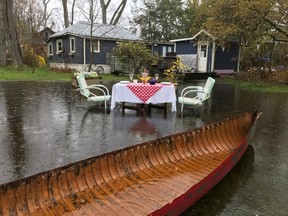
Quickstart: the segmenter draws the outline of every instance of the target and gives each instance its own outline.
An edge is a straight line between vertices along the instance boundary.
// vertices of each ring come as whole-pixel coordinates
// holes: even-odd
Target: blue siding
[[[238,57],[239,47],[237,43],[231,43],[229,47],[224,50],[224,53],[221,47],[216,50],[215,59],[215,70],[227,69],[232,69],[235,71],[237,71],[237,65]]]
[[[179,54],[197,54],[197,46],[194,46],[194,43],[193,43],[189,41],[179,41],[181,42],[176,42],[176,53]]]
[[[53,49],[53,56],[50,56],[47,60],[48,62],[59,63],[67,63],[82,64],[84,63],[83,46],[83,38],[71,36],[64,36],[65,37],[57,38],[52,38],[48,43],[52,43]],[[107,53],[111,53],[113,48],[113,47],[117,46],[115,41],[110,41],[100,40],[100,53],[94,53],[93,56],[93,61],[91,61],[95,64],[107,64],[105,63],[110,60],[106,59]],[[86,64],[90,64],[90,40],[88,39],[87,38],[85,42],[86,46],[85,50],[86,58]],[[58,39],[62,39],[63,48],[63,52],[60,54],[56,54],[56,42]],[[70,38],[72,37],[76,38],[75,39],[75,52],[73,55],[70,53]]]
[[[75,46],[76,52],[71,56],[70,49],[70,35],[61,37],[57,38],[51,38],[49,42],[53,44],[53,56],[48,57],[47,60],[49,62],[62,63],[84,64],[83,45],[83,38],[74,36],[75,40]],[[230,43],[230,46],[223,51],[221,47],[216,49],[215,58],[214,70],[232,69],[235,71],[237,70],[237,66],[239,47],[237,43]],[[94,53],[92,64],[110,64],[110,59],[107,59],[109,54],[111,54],[113,48],[117,45],[115,41],[100,40],[100,53]],[[180,55],[183,54],[197,54],[197,46],[194,42],[188,41],[179,41],[175,43],[176,49],[176,54]],[[166,50],[169,46],[174,52],[174,46],[175,45],[171,44],[154,43],[149,45],[152,52],[156,52],[161,56],[163,56],[163,49],[165,46]],[[210,43],[208,50],[207,72],[211,72],[212,56],[212,46]],[[86,49],[86,64],[90,64],[90,40],[86,38],[85,42],[86,46],[85,51]],[[57,39],[62,39],[63,45],[63,52],[60,54],[56,54],[56,43]]]
[[[172,50],[170,51],[174,52],[174,45],[168,44],[159,44],[155,43],[149,47],[153,53],[157,53],[160,56],[164,57],[163,49],[165,48],[167,52],[167,50]]]
[[[106,64],[106,60],[107,53],[111,53],[113,48],[114,47],[116,46],[116,42],[114,41],[108,41],[100,40],[100,53],[94,53],[93,56],[93,63],[96,64]],[[90,63],[90,42],[88,38],[86,41],[86,62],[87,64]]]
[[[70,36],[63,36],[65,37],[58,38],[54,38],[49,41],[49,43],[52,43],[53,49],[53,56],[48,57],[48,62],[59,63],[76,63],[80,64],[83,63],[83,57],[82,53],[84,53],[80,50],[83,50],[83,44],[81,41],[82,39],[78,37],[74,37],[75,39],[75,50],[76,52],[72,55],[68,52],[70,52]],[[58,39],[62,39],[63,50],[64,51],[60,54],[55,53],[57,52],[56,42]]]
[[[215,54],[215,61],[214,70],[232,69],[237,72],[237,63],[238,59],[239,45],[236,43],[230,43],[230,46],[223,51],[221,47],[217,48]],[[197,49],[198,47],[189,41],[180,41],[175,43],[176,47],[176,53],[180,55],[181,54],[197,54]],[[212,45],[210,44],[208,48],[207,70],[207,72],[212,72],[211,70],[212,58]]]

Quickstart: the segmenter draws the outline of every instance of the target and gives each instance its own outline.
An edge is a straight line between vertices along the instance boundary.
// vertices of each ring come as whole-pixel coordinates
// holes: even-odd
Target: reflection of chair
[[[204,87],[198,86],[189,86],[185,88],[181,91],[181,94],[179,98],[178,96],[178,101],[181,105],[181,113],[183,112],[183,108],[184,104],[193,106],[196,105],[202,105],[202,102],[206,100],[210,97],[211,91],[214,85],[215,81],[215,79],[208,77]]]
[[[80,91],[81,94],[86,97],[88,102],[104,102],[105,106],[105,110],[106,108],[107,101],[110,101],[111,97],[111,96],[107,87],[101,84],[90,85],[88,86],[85,79],[84,75],[80,74],[82,75],[77,76],[77,81],[79,85]],[[97,94],[90,91],[91,90],[96,90],[99,95],[95,95]]]

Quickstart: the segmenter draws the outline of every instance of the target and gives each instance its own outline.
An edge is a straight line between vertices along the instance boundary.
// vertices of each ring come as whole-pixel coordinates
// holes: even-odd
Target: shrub
[[[235,78],[241,80],[256,82],[262,81],[266,82],[271,83],[288,84],[288,71],[287,69],[277,70],[271,70],[273,71],[263,69],[263,70],[255,68],[253,68],[249,70],[244,72],[237,73],[235,74]]]
[[[33,51],[33,49],[28,45],[26,46],[24,46],[23,53],[23,63],[28,66],[31,67],[42,67],[46,65],[46,62],[44,58]]]

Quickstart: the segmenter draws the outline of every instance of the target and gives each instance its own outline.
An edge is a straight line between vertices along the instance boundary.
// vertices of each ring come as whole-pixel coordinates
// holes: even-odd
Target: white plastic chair
[[[80,91],[80,93],[85,97],[86,97],[88,102],[104,102],[105,106],[105,110],[107,106],[107,101],[109,101],[111,100],[111,96],[107,87],[101,84],[96,84],[90,85],[88,86],[84,76],[83,74],[76,76]],[[89,90],[98,90],[97,92],[101,93],[101,95],[97,95]]]
[[[178,96],[178,101],[181,105],[181,113],[183,112],[183,108],[184,104],[192,106],[198,105],[202,105],[203,101],[207,100],[210,96],[212,89],[215,83],[215,79],[208,77],[208,79],[207,79],[204,87],[198,86],[189,86],[184,88],[181,92],[181,94],[179,98]]]

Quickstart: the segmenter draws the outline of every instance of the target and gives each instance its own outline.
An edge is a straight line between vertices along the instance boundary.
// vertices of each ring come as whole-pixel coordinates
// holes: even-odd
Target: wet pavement
[[[32,82],[28,81],[10,82],[0,82],[0,144],[0,184],[28,176],[73,162],[170,134],[212,123],[245,111],[252,111],[257,108],[264,113],[259,120],[253,141],[242,159],[224,179],[205,196],[182,215],[206,216],[211,215],[261,215],[270,216],[287,215],[288,209],[288,140],[288,114],[288,94],[265,93],[241,89],[231,85],[216,83],[211,98],[201,107],[196,109],[186,108],[182,118],[170,112],[165,119],[162,112],[154,109],[151,117],[143,116],[136,116],[135,111],[126,111],[125,116],[122,115],[120,110],[109,111],[105,113],[103,107],[97,106],[90,106],[84,99],[80,100],[78,94],[71,90],[71,83],[57,82]],[[187,83],[178,85],[178,94]],[[193,85],[200,85],[204,82],[192,82]],[[104,83],[111,89],[113,83]]]

